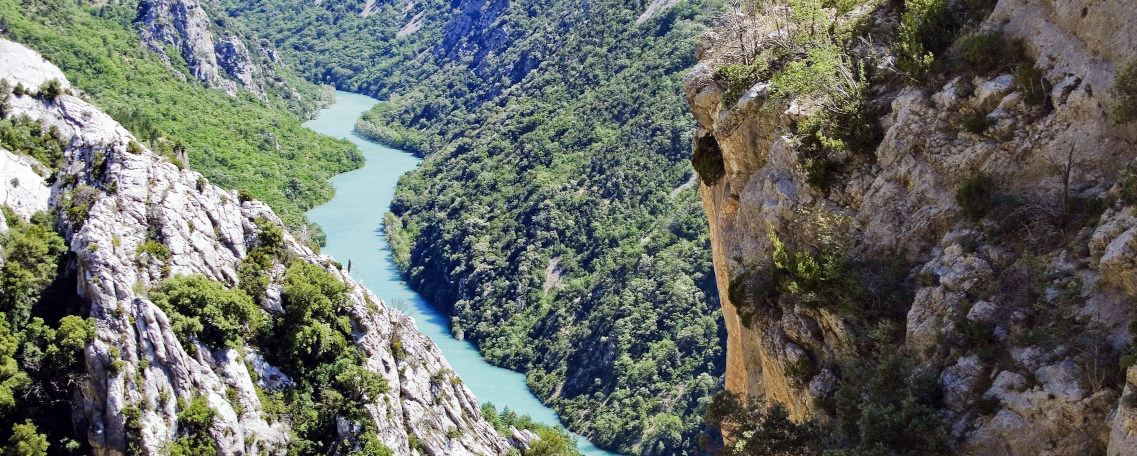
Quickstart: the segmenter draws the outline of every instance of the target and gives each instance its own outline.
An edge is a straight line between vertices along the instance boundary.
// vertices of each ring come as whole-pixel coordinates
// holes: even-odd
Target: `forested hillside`
[[[176,52],[170,52],[170,67],[143,45],[136,29],[145,25],[137,22],[138,2],[114,2],[96,5],[57,0],[27,2],[0,0],[0,34],[34,48],[62,69],[74,85],[95,103],[134,132],[145,145],[171,157],[189,157],[188,165],[222,187],[247,190],[249,194],[270,204],[292,228],[307,228],[303,211],[331,198],[333,190],[326,180],[334,174],[358,167],[363,159],[349,142],[324,137],[302,127],[299,115],[308,114],[319,106],[319,88],[292,75],[285,67],[278,68],[281,84],[264,86],[270,96],[264,102],[244,89],[231,96],[183,76],[192,72]],[[305,229],[312,241],[319,242],[319,229]]]
[[[723,367],[722,335],[707,239],[688,159],[691,121],[684,116],[680,77],[695,60],[695,44],[721,6],[715,2],[619,2],[609,1],[383,2],[261,0],[227,4],[232,17],[272,40],[284,60],[312,79],[388,99],[356,126],[360,132],[424,154],[425,162],[402,180],[387,226],[398,261],[415,288],[450,313],[453,332],[476,342],[491,362],[526,372],[532,389],[560,412],[566,423],[602,446],[643,454],[681,454],[696,451],[702,402],[718,387]]]

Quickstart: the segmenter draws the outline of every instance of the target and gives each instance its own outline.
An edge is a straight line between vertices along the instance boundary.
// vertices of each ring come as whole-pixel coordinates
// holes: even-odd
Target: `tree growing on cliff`
[[[1125,123],[1137,120],[1137,61],[1136,59],[1119,72],[1114,86],[1110,93],[1116,98],[1116,103],[1113,107],[1113,115],[1117,123]]]
[[[819,454],[821,449],[820,428],[811,420],[801,423],[797,423],[790,419],[788,411],[781,403],[775,402],[768,404],[761,398],[752,395],[746,400],[736,393],[725,390],[715,395],[704,415],[707,424],[728,432],[730,436],[728,440],[718,452],[725,456],[794,456]]]

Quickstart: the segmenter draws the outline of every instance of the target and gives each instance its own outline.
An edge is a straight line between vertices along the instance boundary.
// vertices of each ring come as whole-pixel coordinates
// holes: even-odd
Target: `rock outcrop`
[[[209,184],[199,173],[183,168],[137,144],[132,134],[106,114],[76,95],[58,69],[21,45],[0,39],[0,77],[36,88],[50,77],[63,80],[63,94],[52,100],[14,95],[9,101],[11,111],[57,128],[68,145],[61,170],[50,190],[50,206],[61,207],[60,228],[76,258],[72,265],[78,278],[77,292],[97,324],[97,337],[85,350],[88,377],[74,405],[76,427],[85,430],[97,455],[122,455],[130,442],[147,454],[158,454],[177,433],[177,401],[204,397],[217,417],[209,431],[219,454],[280,453],[289,441],[288,423],[269,418],[257,389],[272,391],[288,387],[292,380],[260,357],[255,348],[212,350],[199,343],[189,353],[177,339],[168,316],[147,297],[147,290],[168,276],[199,274],[228,286],[238,283],[237,267],[260,235],[256,219],[283,226],[268,206]],[[378,428],[378,440],[397,454],[502,454],[510,444],[484,420],[473,394],[458,380],[434,342],[418,332],[412,319],[385,305],[381,299],[352,279],[331,257],[314,252],[285,231],[283,245],[289,257],[320,266],[347,286],[353,339],[365,355],[365,367],[383,376],[390,390],[364,406]],[[285,268],[279,265],[270,273],[272,281],[262,305],[269,312],[281,312],[279,291]],[[12,204],[13,190],[7,190],[9,205],[28,212],[46,207],[49,199],[39,192],[17,197],[25,203]],[[21,176],[20,187],[34,185],[22,165],[4,163],[3,176]],[[168,255],[147,254],[142,245],[156,240],[168,248]],[[86,217],[74,217],[70,208],[85,204]],[[129,426],[138,426],[138,436],[130,436]],[[391,347],[395,340],[402,344],[398,354]],[[349,430],[345,421],[341,434]]]
[[[138,19],[142,26],[139,31],[143,41],[149,49],[159,55],[171,70],[185,78],[171,59],[183,60],[192,77],[199,80],[209,87],[220,90],[230,95],[236,95],[239,88],[247,90],[262,98],[267,100],[264,85],[274,71],[271,65],[257,64],[263,60],[272,61],[268,52],[256,48],[263,58],[254,59],[242,39],[228,30],[214,25],[204,5],[195,0],[145,0],[140,3]]]
[[[846,162],[835,185],[825,191],[811,184],[790,131],[810,113],[806,100],[768,101],[770,82],[759,81],[732,106],[722,101],[726,88],[712,76],[717,67],[740,61],[739,42],[780,33],[768,18],[740,15],[701,38],[698,64],[685,81],[687,99],[697,122],[696,146],[721,150],[724,174],[714,185],[699,185],[710,224],[716,276],[728,333],[726,388],[784,403],[796,420],[816,415],[815,400],[828,398],[836,359],[851,337],[842,317],[829,309],[800,306],[780,309],[744,325],[730,285],[749,271],[770,269],[775,248],[772,233],[788,245],[802,247],[821,223],[848,222],[849,255],[860,260],[885,259],[906,266],[905,275],[916,284],[903,325],[903,346],[937,374],[945,395],[941,413],[961,454],[1133,454],[1137,446],[1137,371],[1117,372],[1117,359],[1132,343],[1128,329],[1137,296],[1137,276],[1134,208],[1118,200],[1122,170],[1137,157],[1137,126],[1114,122],[1110,90],[1120,69],[1137,58],[1137,11],[1125,1],[1001,0],[981,27],[1020,41],[1046,83],[1045,102],[1030,104],[1012,74],[950,76],[932,88],[906,87],[873,96],[888,114],[877,120],[886,134],[867,160]],[[982,222],[968,222],[956,200],[956,191],[977,175],[991,176],[998,208]],[[982,113],[993,125],[981,134],[960,127],[968,112]],[[976,334],[998,347],[994,356],[975,347]],[[1100,204],[1106,208],[1074,215],[1073,204]],[[804,361],[810,378],[794,378]]]

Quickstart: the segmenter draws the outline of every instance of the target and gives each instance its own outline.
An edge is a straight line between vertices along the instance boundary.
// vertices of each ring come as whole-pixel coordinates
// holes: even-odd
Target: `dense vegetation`
[[[714,2],[684,2],[640,23],[636,21],[651,1],[617,2],[520,1],[507,3],[419,2],[404,12],[405,3],[376,1],[374,15],[360,17],[361,2],[264,0],[227,3],[230,13],[273,41],[284,59],[311,79],[388,99],[366,115],[357,130],[426,155],[422,165],[402,180],[386,227],[410,284],[450,314],[453,333],[476,342],[489,362],[527,372],[531,389],[560,412],[566,423],[601,446],[645,454],[693,453],[702,406],[717,387],[723,367],[722,330],[719,320],[706,229],[689,162],[691,123],[682,100],[681,73],[694,62],[695,43],[721,5]],[[400,38],[397,32],[421,11],[422,29]]]
[[[272,206],[287,224],[307,234],[303,211],[331,198],[334,189],[326,182],[331,175],[358,167],[363,159],[351,143],[322,136],[302,127],[297,113],[313,110],[316,105],[285,103],[286,95],[269,97],[273,106],[267,106],[246,91],[233,98],[193,80],[182,81],[141,44],[134,22],[136,4],[115,2],[94,4],[55,0],[32,2],[1,0],[0,5],[0,34],[33,48],[62,69],[72,83],[96,104],[133,132],[144,144],[161,153],[181,149],[187,150],[191,166],[204,174],[212,183],[227,188],[242,188]],[[294,77],[281,67],[280,71],[309,101],[318,98],[317,88]],[[174,57],[171,65],[189,75],[184,62]],[[16,134],[30,136],[14,127],[0,125],[0,134],[16,129]],[[310,238],[319,242],[319,232],[312,230]]]
[[[4,454],[34,456],[50,454],[81,454],[87,451],[85,436],[75,434],[68,420],[59,418],[70,416],[71,394],[82,381],[85,374],[82,349],[95,337],[94,320],[77,317],[81,307],[74,293],[74,279],[58,275],[60,263],[66,250],[63,240],[54,230],[55,218],[53,214],[37,213],[29,222],[3,206],[4,215],[10,230],[0,235],[3,265],[0,269],[0,433],[11,436],[8,440],[0,442]]]
[[[384,377],[362,366],[366,356],[351,338],[352,322],[347,313],[347,286],[322,267],[295,258],[283,249],[283,230],[268,220],[258,219],[258,241],[239,269],[243,286],[230,288],[199,275],[169,277],[149,291],[149,298],[169,316],[172,328],[187,351],[193,353],[201,347],[209,351],[228,348],[258,350],[274,365],[279,366],[296,383],[292,386],[257,391],[270,421],[286,421],[292,433],[289,445],[289,454],[310,455],[330,454],[338,449],[350,449],[352,454],[378,456],[392,454],[375,437],[375,424],[364,407],[389,389]],[[212,453],[215,444],[208,432],[216,413],[202,397],[186,400],[179,397],[178,410],[179,437],[166,447],[171,455]],[[267,281],[266,271],[277,265],[286,266],[282,292],[284,314],[270,315],[256,306],[256,299],[263,298]],[[337,418],[347,419],[355,429],[353,441],[344,443],[338,439]]]
[[[530,430],[540,438],[528,450],[524,452],[524,456],[580,456],[581,454],[577,448],[573,438],[565,429],[559,426],[549,426],[534,421],[527,415],[519,415],[505,406],[499,413],[493,403],[482,403],[481,411],[487,422],[494,426],[495,430],[503,436],[511,436],[511,427],[520,430]],[[516,449],[511,449],[509,454],[520,454]]]

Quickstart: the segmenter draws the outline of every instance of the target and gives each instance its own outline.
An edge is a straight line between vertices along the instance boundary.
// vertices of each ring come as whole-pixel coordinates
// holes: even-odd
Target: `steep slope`
[[[722,372],[721,327],[716,309],[707,238],[686,157],[690,121],[682,110],[680,77],[693,60],[694,43],[719,9],[715,2],[680,2],[667,9],[651,2],[563,1],[362,2],[326,0],[319,2],[265,0],[226,3],[230,14],[273,42],[285,60],[313,79],[388,99],[357,125],[357,131],[424,154],[424,163],[401,181],[386,228],[409,284],[449,314],[452,332],[476,343],[490,362],[526,372],[532,391],[559,411],[566,424],[602,446],[642,454],[690,454],[697,452],[701,410]]]
[[[190,74],[171,47],[173,67],[149,49],[138,33],[149,24],[136,21],[137,4],[116,3],[98,5],[57,0],[29,3],[7,0],[0,2],[5,36],[34,48],[59,65],[73,83],[90,97],[91,102],[116,118],[138,136],[139,142],[164,155],[175,157],[223,187],[245,190],[271,205],[284,221],[305,239],[318,243],[321,234],[305,221],[303,211],[331,198],[333,190],[326,180],[334,174],[356,168],[363,162],[360,154],[346,141],[321,136],[302,127],[298,113],[311,113],[320,106],[319,88],[304,82],[276,63],[271,70],[261,69],[257,80],[269,96],[267,103],[243,88],[233,97],[195,80],[177,76],[179,71]],[[215,28],[217,33],[245,36],[234,27]]]
[[[698,123],[693,160],[703,176],[699,189],[710,224],[716,274],[728,334],[726,388],[733,392],[783,404],[797,421],[811,418],[826,427],[824,447],[864,449],[879,444],[898,454],[1130,454],[1134,451],[1132,394],[1136,369],[1117,368],[1132,364],[1132,334],[1126,329],[1133,317],[1132,174],[1137,127],[1113,107],[1126,103],[1123,74],[1137,73],[1136,14],[1127,1],[1071,2],[1000,0],[989,9],[946,2],[909,0],[903,5],[869,2],[839,11],[821,9],[822,2],[795,1],[739,11],[699,42],[700,63],[686,78],[687,100]],[[849,77],[812,91],[801,87],[824,79],[809,68],[826,68]],[[721,419],[736,448],[746,448],[746,437],[733,429],[748,424]],[[837,33],[810,37],[811,24]]]
[[[87,371],[74,402],[73,426],[85,435],[95,453],[206,451],[231,454],[289,449],[301,453],[326,453],[347,442],[347,449],[382,455],[388,449],[398,454],[500,454],[509,446],[483,418],[472,393],[458,381],[434,343],[417,331],[412,320],[385,306],[380,299],[350,278],[330,257],[318,255],[281,228],[282,223],[265,204],[210,185],[199,173],[180,167],[140,145],[131,133],[79,95],[58,69],[19,44],[0,39],[0,78],[23,87],[50,87],[49,80],[59,81],[57,94],[40,88],[38,96],[6,93],[5,117],[29,119],[55,131],[66,148],[51,190],[50,207],[58,209],[60,228],[74,257],[66,267],[76,279],[78,296],[95,325],[94,341],[84,351]],[[208,332],[221,329],[229,315],[192,317],[194,310],[179,299],[177,284],[184,279],[213,284],[222,296],[260,289],[249,301],[260,305],[241,325],[268,318],[271,335],[247,334],[217,347]],[[324,354],[337,338],[347,343],[329,360]],[[336,381],[337,394],[311,387]],[[11,207],[40,208],[37,197]]]
[[[212,1],[200,3],[195,0],[146,0],[139,2],[135,23],[139,24],[139,33],[143,42],[151,51],[157,54],[170,70],[183,79],[187,77],[186,72],[209,87],[220,90],[231,96],[236,96],[239,88],[250,92],[266,103],[281,103],[303,114],[310,114],[330,97],[326,92],[311,100],[304,100],[317,94],[308,83],[290,76],[289,72],[275,65],[275,52],[264,47],[267,41],[253,39],[224,20],[226,14]],[[297,89],[305,90],[303,96]]]

